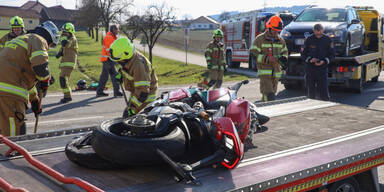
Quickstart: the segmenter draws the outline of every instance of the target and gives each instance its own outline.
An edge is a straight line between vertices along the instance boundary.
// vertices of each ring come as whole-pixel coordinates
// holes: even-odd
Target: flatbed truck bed
[[[252,144],[246,145],[245,157],[237,168],[231,171],[223,169],[209,167],[195,172],[194,174],[202,184],[197,186],[183,183],[178,183],[173,180],[174,172],[166,165],[160,165],[137,167],[128,167],[123,170],[97,171],[77,166],[68,160],[63,152],[65,145],[75,136],[91,130],[93,128],[87,128],[64,132],[16,137],[11,139],[32,153],[40,161],[66,176],[78,177],[106,191],[307,191],[351,175],[371,170],[377,175],[374,168],[384,163],[384,111],[374,110],[329,102],[305,99],[274,105],[259,106],[258,112],[271,116],[271,120],[267,123],[265,131],[254,135]],[[0,157],[0,177],[12,185],[24,188],[30,191],[81,191],[81,189],[73,185],[62,184],[54,181],[45,174],[32,167],[24,158],[12,158]],[[371,189],[378,190],[378,182],[372,182]],[[0,145],[0,150],[4,151],[5,145]]]

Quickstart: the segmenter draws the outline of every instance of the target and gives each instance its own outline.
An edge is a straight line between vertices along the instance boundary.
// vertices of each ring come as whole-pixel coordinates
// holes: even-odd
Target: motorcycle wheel
[[[88,134],[76,137],[66,145],[65,149],[65,153],[68,159],[74,163],[83,167],[94,169],[103,170],[120,169],[126,167],[126,166],[118,164],[112,162],[102,158],[94,152],[91,146],[90,147],[90,142],[93,138],[92,133],[88,133]]]
[[[173,159],[179,159],[184,153],[186,149],[186,138],[181,128],[176,125],[168,128],[166,131],[158,134],[150,134],[147,136],[141,136],[119,135],[115,133],[125,130],[124,126],[123,119],[119,118],[102,122],[93,132],[92,134],[94,138],[91,143],[93,148],[98,155],[115,163],[126,165],[147,165],[164,163],[162,159],[156,152],[157,147]],[[133,116],[128,118],[134,118]]]

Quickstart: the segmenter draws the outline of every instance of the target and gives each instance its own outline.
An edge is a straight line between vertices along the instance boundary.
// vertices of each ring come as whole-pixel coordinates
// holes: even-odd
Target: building
[[[23,18],[24,19],[25,27],[27,30],[35,28],[39,23],[41,18],[41,16],[38,12],[31,10],[33,11],[26,11],[22,10],[18,7],[4,6],[0,6],[0,29],[10,29],[9,21],[13,16],[17,15]]]
[[[60,29],[63,24],[67,22],[75,23],[73,18],[76,14],[76,10],[66,9],[60,5],[57,6],[47,7],[41,3],[37,0],[38,1],[29,1],[19,7],[4,6],[0,6],[0,29],[9,29],[9,19],[14,16],[17,15],[23,18],[27,29],[31,29],[35,27],[40,23],[50,20],[54,22]]]
[[[221,24],[216,21],[208,17],[204,16],[200,16],[200,17],[192,21],[191,21],[190,25],[190,29],[195,30],[201,30],[214,29],[219,28],[220,25]]]

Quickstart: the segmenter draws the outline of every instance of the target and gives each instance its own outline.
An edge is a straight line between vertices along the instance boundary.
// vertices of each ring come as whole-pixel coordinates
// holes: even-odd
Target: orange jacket
[[[106,35],[106,36],[103,41],[103,45],[102,50],[100,61],[103,62],[108,60],[109,54],[109,50],[110,46],[117,38],[112,32],[108,32]]]

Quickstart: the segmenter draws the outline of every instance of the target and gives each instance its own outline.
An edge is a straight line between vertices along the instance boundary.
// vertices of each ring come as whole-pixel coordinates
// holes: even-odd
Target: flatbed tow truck
[[[277,191],[347,191],[379,192],[377,167],[384,164],[384,111],[375,110],[335,103],[308,99],[304,97],[300,97],[258,105],[258,112],[272,117],[264,131],[254,135],[252,144],[246,145],[245,157],[236,169],[230,170],[208,167],[193,173],[202,185],[195,185],[177,182],[173,179],[174,173],[167,165],[159,165],[140,167],[127,167],[126,169],[101,171],[80,167],[67,159],[64,152],[65,145],[76,136],[90,131],[95,127],[88,127],[26,135],[1,139],[0,150],[1,154],[9,153],[9,147],[3,143],[14,143],[21,146],[33,156],[27,158],[20,156],[8,157],[0,155],[0,191],[36,191],[41,192],[56,191],[131,191],[136,192],[149,191],[153,192],[162,191],[264,191],[268,192]],[[46,173],[36,168],[32,164],[42,168]],[[35,159],[45,165],[34,162]],[[62,184],[62,181],[73,184]],[[60,182],[53,178],[58,178]],[[79,187],[73,183],[84,187]]]

